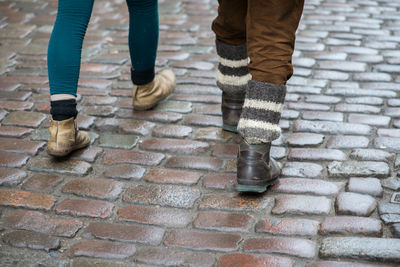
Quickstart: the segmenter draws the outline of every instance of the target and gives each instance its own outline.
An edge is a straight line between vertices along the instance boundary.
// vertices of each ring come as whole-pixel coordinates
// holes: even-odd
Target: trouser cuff
[[[246,87],[248,82],[251,78],[248,68],[249,60],[247,54],[247,48],[246,43],[238,46],[229,45],[222,42],[216,39],[216,48],[219,59],[219,61],[216,80],[217,80],[217,85],[222,91],[231,96],[244,97],[246,91]]]
[[[267,143],[279,138],[281,131],[279,124],[283,107],[283,105],[286,93],[286,86],[266,83],[251,80],[249,81],[241,116],[238,125],[238,131],[250,144]]]
[[[76,117],[78,113],[76,107],[76,100],[74,99],[70,99],[66,100],[63,100],[51,101],[51,106],[50,113],[52,116],[53,120],[60,121],[62,121],[71,118],[76,118]]]
[[[142,85],[150,83],[154,79],[155,75],[155,71],[154,68],[149,69],[144,71],[138,71],[131,68],[131,79],[134,85]]]

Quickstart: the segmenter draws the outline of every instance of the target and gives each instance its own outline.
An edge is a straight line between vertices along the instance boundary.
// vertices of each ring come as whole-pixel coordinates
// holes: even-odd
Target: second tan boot
[[[60,121],[51,120],[49,130],[50,134],[50,138],[48,142],[46,151],[50,155],[60,157],[65,156],[75,150],[88,146],[90,142],[90,138],[88,134],[78,130],[74,117],[66,120]]]
[[[176,80],[175,75],[171,70],[167,69],[162,71],[155,76],[152,82],[144,85],[134,85],[132,92],[133,100],[133,108],[136,110],[147,110],[153,107],[172,93],[174,89],[176,84]]]

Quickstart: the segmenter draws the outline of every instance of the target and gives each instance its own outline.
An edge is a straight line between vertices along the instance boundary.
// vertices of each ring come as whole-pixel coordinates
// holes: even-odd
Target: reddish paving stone
[[[216,145],[215,145],[213,150],[212,155],[218,157],[222,157],[235,158],[237,155],[239,147],[239,145],[235,144],[218,144]]]
[[[188,114],[190,115],[186,115],[184,119],[184,123],[186,124],[198,126],[211,126],[222,127],[222,118],[219,116],[214,116],[198,114]]]
[[[234,193],[223,193],[219,194],[209,194],[204,196],[199,205],[199,209],[216,209],[221,210],[244,211],[250,211],[261,210],[265,208],[273,203],[273,198],[262,196],[263,197],[252,195],[245,195]]]
[[[103,218],[101,219],[107,218],[111,216],[114,205],[108,202],[97,200],[92,200],[70,199],[66,199],[57,205],[55,210],[57,214],[67,214],[73,216],[84,216],[96,218]]]
[[[193,223],[193,227],[201,229],[214,230],[228,232],[245,232],[249,230],[252,225],[253,221],[253,217],[249,215],[245,214],[232,213],[217,211],[200,211],[197,217]]]
[[[192,185],[197,184],[197,183],[202,175],[200,172],[183,171],[179,170],[161,169],[153,169],[148,172],[145,177],[145,180],[151,182],[160,183],[183,184],[188,185]]]
[[[60,246],[60,241],[58,238],[54,237],[41,233],[34,232],[23,230],[17,230],[4,234],[2,238],[5,243],[15,247],[35,249],[48,251],[58,249]]]
[[[142,167],[130,164],[119,164],[107,167],[107,170],[102,174],[105,176],[110,178],[131,179],[141,179],[146,171],[146,169]]]
[[[35,112],[20,111],[16,111],[8,114],[6,118],[1,123],[5,125],[18,126],[32,127],[36,128],[45,120],[46,116],[44,114]]]
[[[136,134],[145,136],[150,135],[153,129],[156,125],[155,123],[150,122],[141,120],[129,119],[125,119],[123,120],[118,120],[118,126],[124,134],[125,133],[132,134]]]
[[[282,215],[282,214],[305,215],[326,215],[330,213],[331,207],[331,200],[325,197],[304,196],[296,195],[278,195],[275,200],[275,205],[272,211],[273,214],[277,214]]]
[[[314,258],[317,254],[317,245],[315,242],[308,240],[295,238],[277,237],[271,238],[252,238],[245,241],[243,249],[245,251],[253,252],[270,253],[278,253],[305,258]]]
[[[80,160],[89,162],[93,163],[96,159],[102,152],[103,150],[102,148],[89,146],[89,147],[75,151],[69,155],[70,158],[76,160]]]
[[[49,210],[53,207],[55,200],[53,196],[47,194],[27,192],[28,191],[12,190],[0,190],[0,205],[4,206],[29,208],[30,209],[40,209]]]
[[[162,138],[152,138],[143,141],[140,146],[141,149],[148,150],[153,150],[171,153],[184,154],[197,154],[206,151],[210,144],[203,142],[189,140],[169,139],[165,138],[161,139]]]
[[[86,238],[94,237],[101,239],[112,240],[126,242],[135,242],[152,245],[156,246],[160,244],[164,235],[165,230],[161,228],[152,226],[132,225],[117,224],[113,223],[99,222],[92,222],[85,230],[82,236]]]
[[[34,141],[21,139],[7,138],[1,138],[0,136],[0,150],[10,152],[23,153],[27,153],[31,155],[36,155],[42,147],[44,147],[46,143],[38,141]]]
[[[83,227],[83,223],[76,219],[59,219],[53,218],[46,214],[40,212],[34,211],[18,211],[8,214],[4,221],[6,225],[12,228],[18,229],[29,230],[46,234],[59,236],[66,237],[71,237],[75,236],[76,232]]]
[[[335,160],[339,161],[343,161],[347,159],[347,157],[345,153],[339,150],[329,149],[301,148],[292,148],[289,153],[288,158],[290,160],[303,160],[320,161],[324,161],[324,160],[328,161]]]
[[[136,260],[141,263],[149,264],[148,266],[162,265],[163,266],[183,266],[210,267],[214,266],[215,260],[214,256],[209,253],[196,252],[185,250],[180,250],[167,248],[157,247],[146,247],[139,250],[136,256]]]
[[[376,178],[350,178],[347,188],[348,191],[357,193],[366,194],[370,195],[374,197],[379,197],[383,195],[383,188],[382,188],[380,180]]]
[[[321,223],[321,227],[319,233],[323,235],[333,234],[354,235],[358,234],[368,236],[382,236],[382,223],[379,219],[350,216],[338,216],[336,217],[328,217]]]
[[[365,195],[356,193],[348,192],[341,192],[336,199],[336,209],[338,214],[343,215],[367,216],[370,216],[375,209],[377,205],[376,199],[369,195]]]
[[[159,164],[165,157],[163,154],[150,152],[135,151],[117,150],[107,150],[103,158],[103,163],[109,165],[119,163],[130,163],[143,165],[154,166]]]
[[[233,254],[226,254],[221,256],[218,261],[218,267],[246,267],[244,266],[253,267],[269,267],[273,266],[292,267],[294,263],[291,259],[279,256],[262,255],[252,254],[235,253]]]
[[[184,138],[189,136],[192,132],[192,128],[187,126],[175,125],[163,125],[153,129],[153,133],[152,133],[154,137],[167,137]]]
[[[207,157],[172,157],[167,160],[165,167],[176,168],[194,169],[215,171],[223,167],[223,161],[217,158]]]
[[[30,170],[40,172],[47,172],[65,174],[78,175],[82,176],[87,174],[92,168],[91,164],[82,161],[64,160],[53,158],[34,158],[31,163]]]
[[[185,227],[192,221],[192,217],[189,211],[181,209],[167,208],[156,206],[143,206],[135,205],[133,206],[129,206],[123,207],[118,210],[118,220],[123,221],[131,221],[140,223],[147,224],[163,225],[171,227]]]
[[[225,142],[231,139],[234,135],[233,133],[225,131],[221,128],[211,127],[204,127],[200,128],[195,131],[194,138],[198,140],[203,140],[216,141]]]
[[[227,174],[223,173],[221,174],[212,174],[208,175],[203,178],[203,185],[205,188],[229,190],[230,191],[234,189],[237,183],[236,180],[236,174]]]
[[[76,257],[80,256],[101,258],[110,259],[124,259],[131,256],[135,254],[136,250],[135,246],[131,244],[124,243],[118,242],[102,241],[92,240],[85,240],[80,242],[73,245],[68,249],[67,254],[70,257]]]
[[[0,186],[13,186],[17,185],[22,182],[27,175],[25,171],[20,170],[16,169],[0,168]],[[0,155],[1,157],[1,153]]]
[[[274,235],[289,235],[310,236],[314,236],[318,234],[319,222],[315,220],[306,219],[284,218],[272,218],[270,219],[265,219],[261,220],[256,224],[255,228],[256,232],[263,233],[268,233]]]
[[[32,102],[24,101],[6,101],[0,100],[0,105],[3,109],[13,111],[18,111],[29,110],[33,107],[33,103]]]
[[[134,185],[127,189],[123,197],[123,201],[141,204],[154,204],[164,206],[178,207],[185,208],[191,208],[196,200],[200,197],[200,191],[196,188],[181,186],[166,185],[150,184],[141,184],[137,185]]]
[[[63,181],[63,178],[60,177],[56,175],[48,174],[35,174],[25,182],[22,186],[23,189],[26,189],[35,191],[48,192],[52,191],[55,187]]]
[[[347,262],[339,261],[341,262],[329,261],[317,261],[319,262],[314,262],[307,265],[305,266],[308,267],[390,267],[387,265],[383,265],[379,264],[379,265],[363,263],[351,262]]]
[[[48,83],[48,79],[47,77],[33,76],[2,76],[1,79],[2,82],[11,83],[33,84],[44,84]],[[32,25],[28,26],[34,28],[36,28]]]
[[[215,104],[221,103],[221,96],[213,95],[206,95],[188,94],[174,94],[168,99],[173,100],[183,101],[192,102],[196,102],[210,104],[216,103]]]
[[[279,179],[278,181],[271,189],[276,192],[283,193],[309,193],[319,195],[337,195],[339,191],[344,185],[344,183],[335,183],[317,179],[288,178],[283,179]]]
[[[198,250],[202,250],[221,251],[225,252],[234,251],[238,249],[238,245],[241,240],[241,236],[237,234],[231,234],[219,233],[207,232],[184,229],[185,230],[171,230],[167,235],[164,241],[164,245],[171,246],[180,247],[193,249]]]
[[[183,118],[183,115],[179,113],[172,112],[158,111],[148,110],[150,111],[133,111],[129,109],[121,109],[118,113],[118,117],[125,118],[132,118],[150,121],[168,123],[175,123],[179,121]]]
[[[79,178],[81,179],[75,179],[67,183],[62,189],[62,193],[71,193],[79,196],[88,197],[86,196],[93,197],[103,199],[111,200],[115,200],[121,193],[124,187],[124,183],[107,179],[102,179],[98,178],[92,179],[85,179]]]
[[[324,135],[311,133],[292,133],[286,140],[287,143],[292,146],[317,146],[323,143],[324,139],[325,139]]]
[[[11,126],[1,126],[0,124],[0,136],[13,137],[22,137],[34,131],[33,130],[33,129],[23,127]]]

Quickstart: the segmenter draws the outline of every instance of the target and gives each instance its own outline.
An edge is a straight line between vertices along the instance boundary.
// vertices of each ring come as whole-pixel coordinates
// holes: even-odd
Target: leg
[[[221,105],[223,121],[223,129],[228,131],[237,132],[237,125],[240,115],[243,103],[247,83],[251,78],[248,69],[248,60],[246,44],[246,26],[247,0],[219,0],[218,17],[213,21],[212,28],[216,35],[216,48],[219,58],[219,62],[216,79],[217,85],[223,92]]]
[[[295,34],[302,12],[304,0],[249,0],[248,5],[247,24],[247,42],[250,61],[249,68],[252,78],[248,83],[243,109],[238,126],[238,130],[242,137],[238,156],[237,171],[238,185],[236,190],[245,191],[263,192],[276,181],[280,173],[279,167],[270,156],[271,141],[278,138],[281,132],[279,124],[286,91],[286,82],[291,76],[293,72],[291,61],[294,48]]]
[[[48,52],[48,69],[51,99],[51,112],[52,118],[49,129],[50,133],[50,139],[47,146],[47,153],[54,156],[64,156],[77,149],[82,148],[88,145],[90,141],[89,136],[85,133],[79,131],[76,126],[75,119],[77,115],[75,96],[76,97],[80,69],[81,53],[83,40],[91,14],[94,0],[80,1],[82,0],[59,0],[57,17],[49,43]]]
[[[175,76],[171,70],[165,70],[155,76],[155,65],[158,43],[159,30],[158,9],[158,4],[157,0],[126,0],[128,7],[130,19],[129,30],[129,45],[131,61],[132,65],[131,74],[132,81],[134,85],[133,90],[133,105],[135,110],[146,110],[151,108],[171,94],[175,86]]]
[[[295,40],[295,33],[301,17],[304,1],[302,0],[249,0],[247,20],[247,38],[248,52],[250,59],[249,70],[253,80],[249,82],[242,115],[239,124],[239,130],[243,137],[251,143],[259,143],[270,142],[280,136],[280,131],[279,122],[286,91],[285,83],[291,76],[293,72],[293,67],[291,63]]]

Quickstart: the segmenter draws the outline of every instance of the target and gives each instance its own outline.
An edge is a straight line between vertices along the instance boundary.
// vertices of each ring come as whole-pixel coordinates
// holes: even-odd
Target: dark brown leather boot
[[[271,143],[251,144],[247,143],[242,137],[238,154],[237,167],[237,191],[244,192],[253,192],[262,193],[266,191],[268,187],[276,182],[281,171],[276,161],[270,158],[270,153]]]
[[[221,108],[222,112],[223,124],[222,128],[227,131],[237,133],[237,127],[240,116],[242,111],[242,107],[244,102],[244,95],[242,96],[231,96],[223,92],[222,97],[222,101]]]

